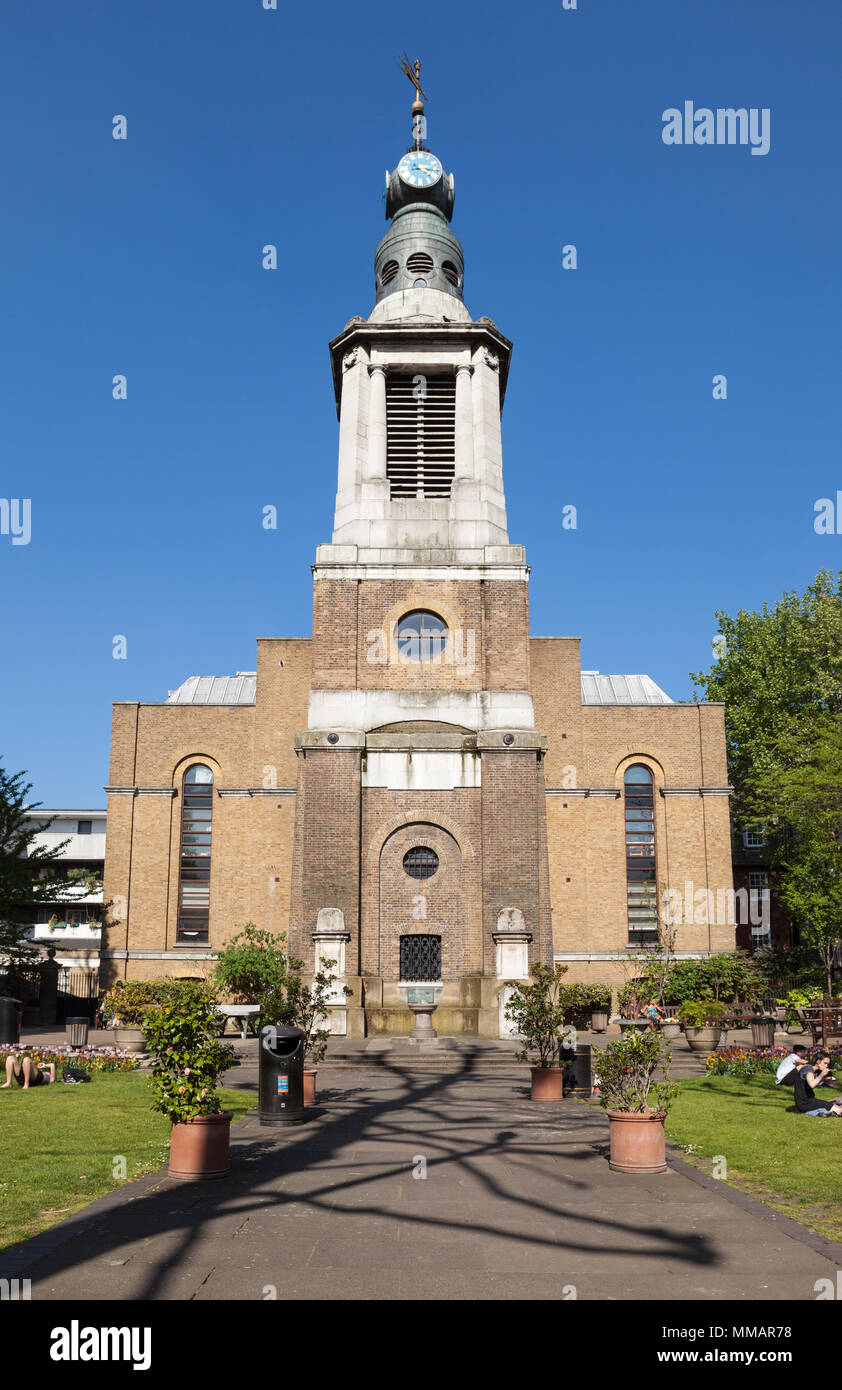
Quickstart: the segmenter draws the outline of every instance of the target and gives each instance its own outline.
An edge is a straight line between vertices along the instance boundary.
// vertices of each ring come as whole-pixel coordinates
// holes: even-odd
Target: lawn
[[[97,1074],[91,1083],[73,1086],[62,1083],[25,1092],[17,1086],[0,1093],[0,1251],[70,1216],[97,1197],[123,1185],[119,1160],[124,1158],[127,1180],[158,1170],[167,1163],[170,1124],[165,1117],[151,1109],[152,1092],[146,1076],[136,1073]],[[239,1091],[221,1090],[224,1105],[238,1119],[256,1104],[256,1097]]]
[[[775,1087],[773,1076],[756,1076],[746,1081],[728,1075],[680,1081],[678,1095],[670,1109],[666,1125],[667,1139],[689,1149],[688,1160],[710,1174],[714,1157],[723,1155],[727,1164],[726,1180],[824,1236],[842,1241],[842,1118],[812,1118],[795,1113],[792,1087]],[[834,1097],[836,1090],[821,1093]]]

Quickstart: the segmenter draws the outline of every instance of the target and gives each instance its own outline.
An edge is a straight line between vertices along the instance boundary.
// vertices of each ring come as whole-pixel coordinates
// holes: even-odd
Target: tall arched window
[[[643,765],[637,764],[627,768],[624,777],[625,836],[629,944],[647,945],[658,943],[657,885],[656,876],[654,809],[654,783],[651,771]]]
[[[209,939],[209,902],[211,839],[213,799],[213,773],[205,764],[194,764],[185,771],[182,784],[179,904],[177,941],[186,944],[207,944]]]

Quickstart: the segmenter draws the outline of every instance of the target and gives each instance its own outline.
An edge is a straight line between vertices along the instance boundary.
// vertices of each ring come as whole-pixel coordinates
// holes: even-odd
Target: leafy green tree
[[[8,774],[0,763],[0,975],[4,980],[4,989],[19,993],[28,991],[27,974],[38,961],[40,954],[29,938],[31,923],[22,919],[22,909],[51,901],[55,895],[55,885],[51,877],[51,867],[68,841],[50,849],[35,844],[36,837],[52,823],[47,818],[42,823],[25,814],[26,810],[38,809],[41,803],[31,803],[28,799],[32,784],[25,783],[23,772]]]
[[[336,960],[327,959],[322,961],[310,984],[306,984],[299,973],[303,967],[303,961],[292,958],[288,962],[290,972],[283,981],[271,988],[261,999],[261,1019],[263,1024],[294,1026],[300,1028],[305,1034],[305,1060],[316,1066],[325,1059],[330,1032],[323,1025],[329,1017],[329,1006],[337,991]],[[347,985],[341,985],[338,992],[347,998],[354,992]]]
[[[221,993],[233,996],[236,1002],[256,1003],[266,994],[282,986],[287,973],[287,959],[284,951],[285,933],[276,934],[260,929],[252,922],[247,922],[218,954],[214,972],[214,983]]]
[[[782,846],[779,855],[782,872],[780,894],[788,913],[822,961],[828,998],[832,992],[832,969],[835,956],[842,946],[842,726],[831,716],[824,716],[814,729],[811,743],[800,765],[770,769],[759,779],[754,801],[762,810],[764,820]]]
[[[693,673],[696,697],[724,702],[729,775],[735,790],[735,811],[744,818],[759,813],[755,789],[768,771],[802,765],[824,716],[842,716],[842,575],[822,570],[803,595],[788,592],[771,608],[766,604],[757,612],[740,610],[734,618],[718,610],[720,654],[709,672]]]
[[[694,681],[707,700],[724,701],[729,775],[735,790],[735,813],[742,823],[765,825],[769,860],[779,871],[780,897],[804,938],[819,951],[829,994],[833,959],[842,942],[842,610],[842,574],[822,570],[803,595],[788,592],[771,609],[767,604],[758,612],[739,611],[736,618],[717,612],[722,647],[710,672],[693,674]]]

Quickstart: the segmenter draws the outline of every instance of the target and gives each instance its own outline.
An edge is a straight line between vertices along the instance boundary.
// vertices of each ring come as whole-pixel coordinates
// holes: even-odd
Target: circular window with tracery
[[[407,874],[416,879],[425,879],[431,877],[436,873],[439,866],[439,857],[433,849],[423,846],[416,846],[407,851],[403,859],[403,866]]]
[[[448,629],[443,620],[436,615],[426,611],[418,610],[407,614],[397,623],[396,630],[397,647],[401,658],[406,661],[428,662],[440,660],[447,643]]]

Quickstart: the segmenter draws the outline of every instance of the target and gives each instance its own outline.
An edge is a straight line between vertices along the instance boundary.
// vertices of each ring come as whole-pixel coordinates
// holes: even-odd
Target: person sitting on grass
[[[6,1059],[6,1082],[0,1089],[10,1089],[14,1078],[24,1090],[43,1085],[56,1084],[56,1063],[49,1063],[46,1070],[39,1067],[31,1056],[24,1054],[21,1059],[10,1055]]]
[[[647,1031],[659,1031],[663,1023],[665,1015],[662,1008],[656,1001],[650,1000],[643,1010],[643,1015],[649,1019],[649,1026]]]
[[[807,1061],[807,1049],[805,1045],[799,1044],[793,1046],[790,1052],[780,1063],[777,1069],[775,1079],[776,1085],[785,1084],[790,1086],[794,1085],[797,1063]]]
[[[831,1116],[842,1117],[842,1098],[829,1100],[825,1106],[818,1102],[814,1090],[821,1085],[830,1072],[830,1053],[825,1051],[820,1053],[815,1064],[805,1060],[796,1064],[794,1083],[795,1097],[795,1105],[798,1112],[810,1116]]]

